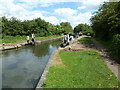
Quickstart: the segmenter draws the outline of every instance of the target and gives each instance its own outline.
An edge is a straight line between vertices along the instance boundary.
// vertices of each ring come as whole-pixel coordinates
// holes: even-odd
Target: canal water
[[[27,46],[17,49],[3,52],[2,57],[2,88],[35,88],[45,68],[46,64],[47,64],[50,57],[55,49],[59,48],[61,41],[62,40],[56,40],[52,41],[44,42],[34,46]]]

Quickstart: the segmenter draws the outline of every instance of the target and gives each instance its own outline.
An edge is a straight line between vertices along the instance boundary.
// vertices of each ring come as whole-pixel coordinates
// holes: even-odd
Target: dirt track
[[[120,74],[119,76],[120,68],[120,64],[116,63],[114,59],[109,56],[108,52],[107,52],[105,47],[94,39],[91,40],[93,41],[95,46],[99,51],[100,55],[104,58],[106,63],[109,68],[110,70],[111,68],[111,71],[115,74],[119,81],[120,81]]]

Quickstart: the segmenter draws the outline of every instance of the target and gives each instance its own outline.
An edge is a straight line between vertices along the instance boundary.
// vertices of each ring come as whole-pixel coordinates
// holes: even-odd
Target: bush
[[[113,36],[112,45],[111,46],[111,50],[112,54],[116,56],[118,59],[119,61],[120,58],[120,34],[117,34]],[[119,62],[119,63],[120,63],[120,62]]]

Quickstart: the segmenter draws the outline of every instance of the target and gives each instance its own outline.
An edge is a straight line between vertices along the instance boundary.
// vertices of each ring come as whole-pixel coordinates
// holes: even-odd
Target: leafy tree
[[[63,29],[64,28],[65,33],[73,33],[73,30],[71,24],[68,22],[61,22],[60,25]]]
[[[92,27],[95,33],[95,36],[105,40],[109,40],[113,38],[113,34],[114,35],[118,33],[120,33],[120,31],[118,32],[119,27],[120,29],[120,21],[119,23],[120,19],[120,11],[119,13],[120,6],[120,2],[107,2],[103,4],[100,8],[96,14],[96,15],[91,18]]]
[[[26,35],[31,35],[33,33],[37,36],[43,36],[56,35],[60,35],[65,32],[64,29],[65,28],[63,28],[59,25],[53,25],[50,23],[45,21],[40,18],[32,19],[34,20],[29,20],[21,21],[13,17],[12,18],[8,20],[6,17],[2,17],[2,32],[3,36],[6,35],[14,36],[21,35],[19,36]]]
[[[90,26],[86,24],[78,24],[74,29],[74,33],[80,33],[80,32],[84,34],[90,33],[93,34],[93,32],[91,26]]]
[[[119,58],[120,60],[120,56],[117,54],[120,54],[120,49],[119,45],[120,39],[120,29],[119,31],[120,27],[120,1],[118,2],[106,2],[100,7],[98,11],[91,19],[92,27],[95,34],[95,38],[96,37],[102,40],[112,42],[110,43],[109,44],[111,53],[117,57],[118,58],[118,62],[120,63]]]

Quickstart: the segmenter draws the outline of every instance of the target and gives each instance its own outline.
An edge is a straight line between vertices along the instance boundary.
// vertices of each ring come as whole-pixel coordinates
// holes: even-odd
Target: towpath
[[[82,36],[77,39],[71,42],[70,41],[70,45],[64,48],[59,49],[61,50],[70,51],[80,51],[92,49],[97,49],[98,53],[104,58],[105,62],[110,70],[114,73],[118,80],[120,81],[120,73],[119,75],[120,69],[120,64],[116,63],[114,59],[111,57],[110,56],[105,47],[100,43],[94,39],[92,39],[93,43],[94,44],[89,44],[87,45],[83,43],[77,41],[80,39],[84,37],[85,37],[87,36]],[[69,50],[69,47],[71,47],[71,50]]]

